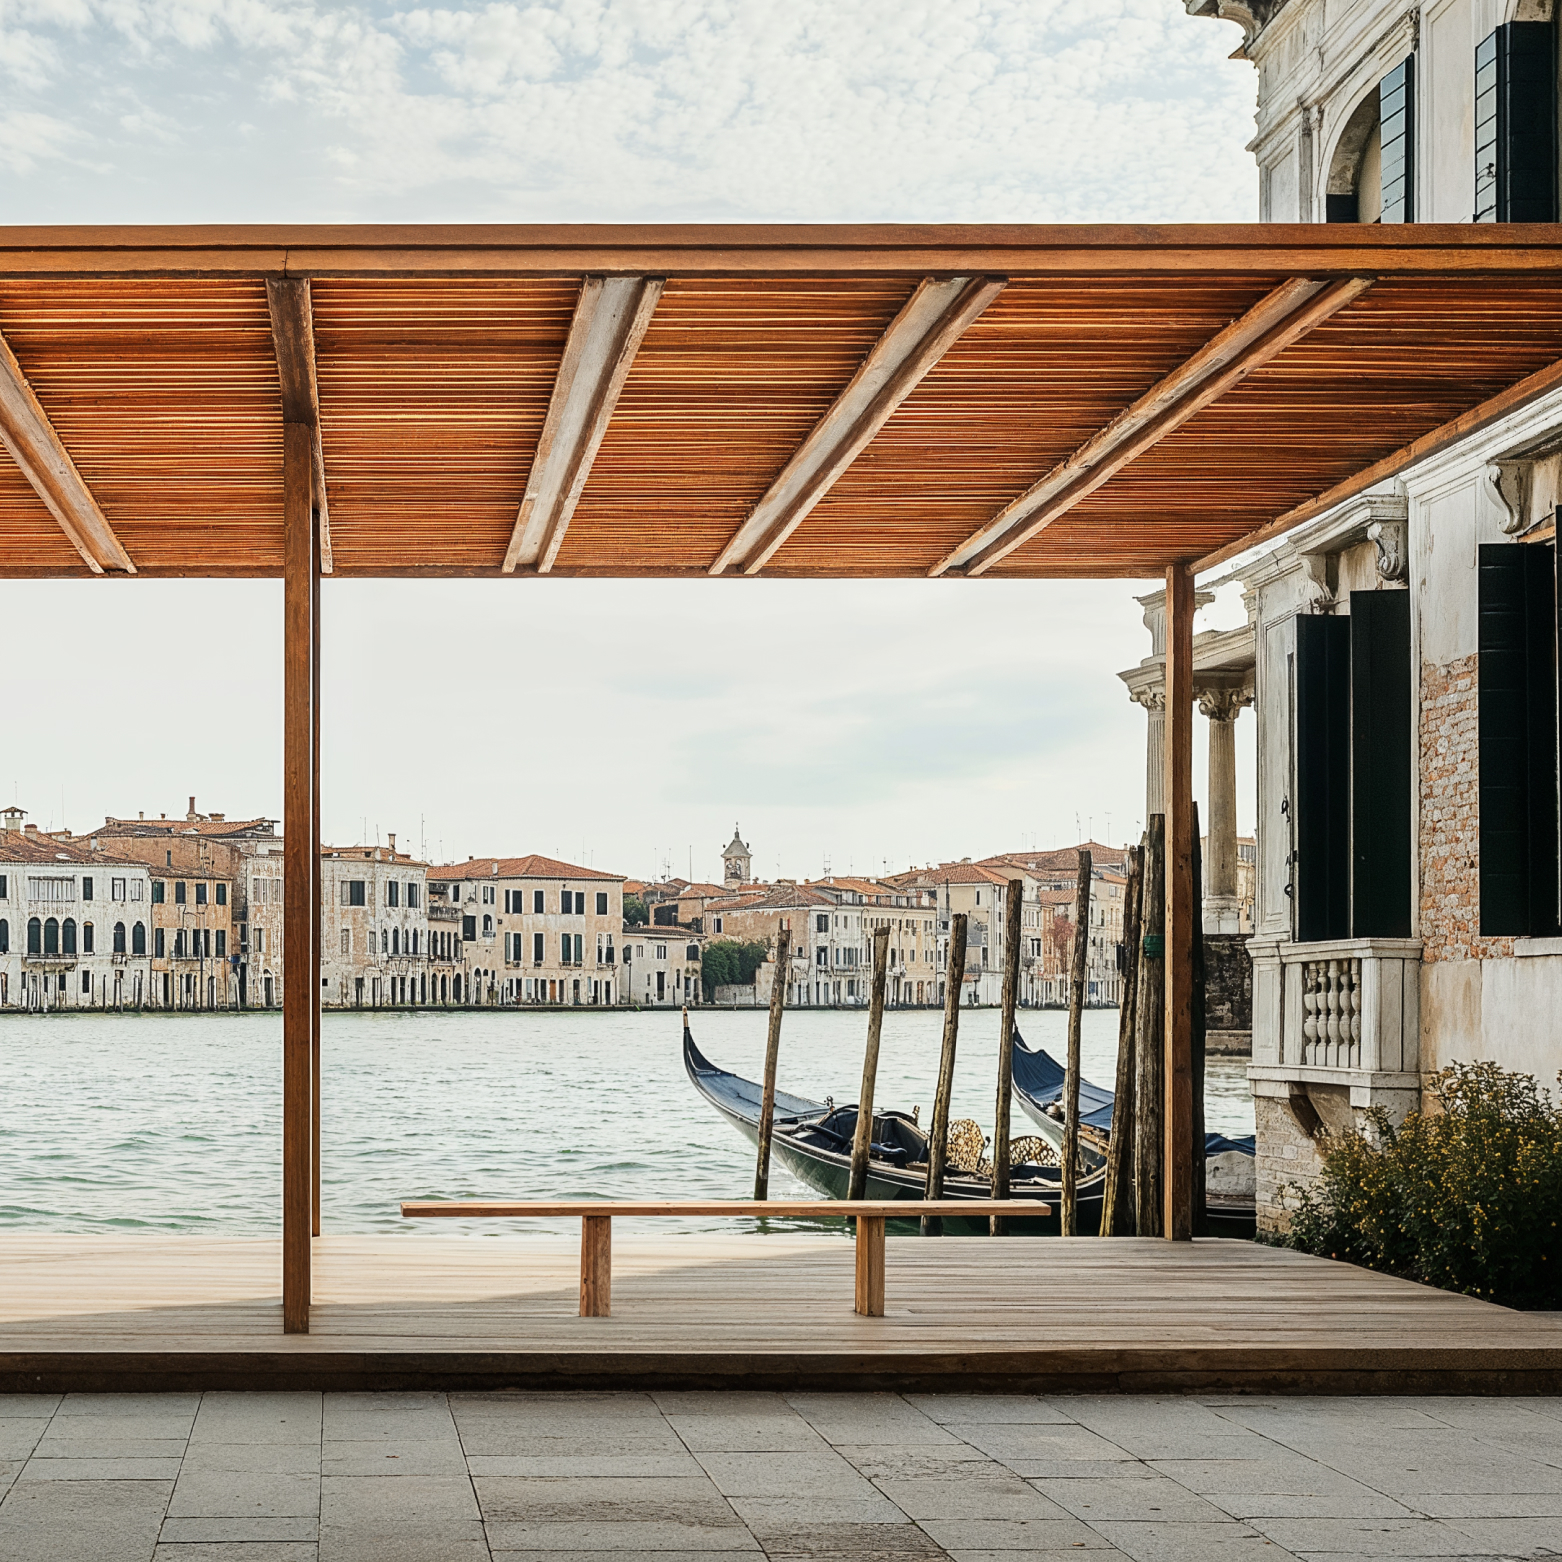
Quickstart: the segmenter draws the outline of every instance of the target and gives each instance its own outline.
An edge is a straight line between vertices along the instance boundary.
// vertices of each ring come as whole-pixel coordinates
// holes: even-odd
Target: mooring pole
[[[785,999],[791,936],[789,926],[784,922],[778,930],[775,962],[776,968],[770,1004],[761,1111],[758,1129],[758,1150],[754,1200],[767,1200],[780,1035]]]
[[[1192,786],[1193,620],[1196,603],[1192,568],[1175,564],[1166,570],[1165,771],[1164,1011],[1163,1236],[1174,1241],[1193,1239],[1193,1165],[1195,1157],[1192,1063],[1194,903],[1193,886],[1194,835]]]
[[[1165,890],[1164,814],[1150,815],[1144,868],[1142,957],[1137,1005],[1137,1024],[1135,1106],[1135,1228],[1138,1236],[1161,1236],[1163,1228],[1162,1181],[1163,1162],[1165,981],[1164,940]]]
[[[1192,950],[1191,1042],[1192,1176],[1191,1235],[1198,1237],[1209,1236],[1206,1202],[1207,1157],[1205,1151],[1205,1085],[1207,1042],[1207,1001],[1205,947],[1202,920],[1202,881],[1203,869],[1199,809],[1195,802],[1192,811],[1192,847],[1193,851],[1191,928]]]
[[[1077,1187],[1079,1148],[1079,1094],[1082,1017],[1087,983],[1092,854],[1081,848],[1077,854],[1075,911],[1070,984],[1064,1100],[1064,1130],[1062,1156],[1061,1235],[1078,1235]]]
[[[1128,850],[1123,933],[1124,966],[1120,1002],[1118,1055],[1116,1069],[1114,1102],[1103,1193],[1101,1236],[1130,1235],[1134,1232],[1133,1180],[1138,980],[1141,957],[1143,873],[1144,850],[1142,845]]]
[[[1012,879],[1007,882],[1005,929],[1005,961],[1000,1030],[992,1161],[991,1191],[993,1199],[1007,1199],[1010,1194],[1010,1154],[1013,1045],[1018,994],[1023,911],[1024,880]],[[1005,1216],[990,1216],[990,1235],[1002,1235],[1006,1228]]]
[[[949,1116],[966,948],[968,918],[966,913],[952,914],[946,970],[946,989],[940,1067],[929,1139],[925,1197],[930,1200],[942,1199],[947,1149]],[[942,1217],[924,1215],[921,1220],[921,1232],[923,1236],[942,1235]]]
[[[861,1199],[866,1196],[875,1088],[883,1017],[886,999],[888,950],[890,931],[887,923],[874,931],[873,970],[869,1022],[847,1194],[848,1199]]]

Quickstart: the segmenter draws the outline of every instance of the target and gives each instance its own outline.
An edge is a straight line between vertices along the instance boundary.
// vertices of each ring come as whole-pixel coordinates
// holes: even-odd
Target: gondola
[[[1223,1235],[1234,1229],[1251,1235],[1255,1220],[1255,1136],[1234,1138],[1213,1132],[1206,1134],[1206,1209],[1213,1231]],[[1012,1076],[1014,1092],[1022,1108],[1046,1140],[1060,1148],[1063,1136],[1062,1101],[1066,1068],[1043,1049],[1030,1049],[1015,1029]],[[1087,1166],[1103,1165],[1111,1131],[1115,1092],[1080,1078],[1081,1155]]]
[[[838,1106],[777,1090],[773,1118],[772,1156],[804,1184],[832,1198],[845,1198],[848,1188],[851,1152],[857,1119],[857,1105]],[[866,1194],[871,1199],[921,1199],[924,1195],[928,1137],[912,1116],[900,1111],[875,1112]],[[682,1039],[685,1068],[695,1089],[750,1142],[756,1143],[762,1103],[762,1085],[717,1067],[700,1052],[686,1022]],[[1026,1164],[1011,1169],[1011,1197],[1046,1201],[1052,1214],[1034,1219],[1019,1216],[1008,1224],[1016,1234],[1057,1234],[1058,1228],[1059,1168]],[[1081,1176],[1078,1186],[1079,1229],[1086,1234],[1099,1228],[1104,1169]],[[952,1170],[946,1175],[944,1197],[952,1199],[991,1197],[988,1179]],[[987,1219],[945,1220],[945,1231],[953,1235],[987,1231]]]

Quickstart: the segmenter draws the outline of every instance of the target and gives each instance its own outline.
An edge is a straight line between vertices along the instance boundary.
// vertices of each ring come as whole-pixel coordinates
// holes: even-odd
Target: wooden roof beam
[[[503,564],[505,574],[525,566],[542,575],[552,570],[599,448],[664,286],[662,277],[589,276],[584,279],[525,492]]]
[[[274,278],[267,278],[267,297],[271,317],[274,351],[280,376],[283,424],[304,424],[310,429],[314,495],[319,519],[320,574],[334,572],[320,422],[315,339],[313,330],[311,285],[308,278]]]
[[[1117,473],[1365,291],[1373,279],[1352,277],[1330,283],[1295,277],[1275,289],[1151,389],[928,571],[933,578],[951,572],[977,577],[1061,517]]]
[[[0,334],[0,438],[21,471],[93,573],[113,571],[134,575],[136,568],[105,516],[43,409],[8,343]]]
[[[713,576],[735,567],[750,575],[759,572],[836,482],[931,369],[1004,288],[1007,279],[988,277],[923,278],[833,405],[806,438],[709,569]]]

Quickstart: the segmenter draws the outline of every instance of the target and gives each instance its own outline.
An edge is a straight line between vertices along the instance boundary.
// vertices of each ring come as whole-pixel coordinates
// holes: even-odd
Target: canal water
[[[695,1093],[683,1072],[678,1011],[523,1011],[328,1014],[323,1018],[322,1223],[326,1232],[508,1233],[575,1226],[544,1222],[404,1222],[397,1213],[400,1199],[443,1197],[745,1197],[752,1191],[753,1149]],[[275,1014],[10,1016],[0,1017],[0,1227],[74,1233],[148,1231],[254,1236],[280,1228],[280,1020]],[[814,1098],[856,1099],[867,1020],[862,1011],[794,1010],[786,1014],[779,1079],[783,1088]],[[930,1010],[886,1014],[877,1095],[879,1106],[931,1111],[942,1016]],[[974,1118],[991,1133],[999,1013],[982,1009],[962,1014],[952,1116]],[[761,1073],[767,1017],[763,1011],[699,1010],[691,1018],[697,1042],[713,1062],[755,1078]],[[1233,1134],[1253,1131],[1244,1060],[1215,1060],[1208,1075],[1207,1126]],[[1118,1014],[1094,1010],[1083,1017],[1084,1075],[1109,1087],[1113,1079]],[[1027,1041],[1062,1056],[1067,1018],[1061,1011],[1027,1011],[1020,1022]],[[770,1185],[777,1196],[809,1192],[777,1166]],[[688,1221],[683,1230],[737,1230],[727,1221]],[[1013,1132],[1029,1128],[1016,1105]]]

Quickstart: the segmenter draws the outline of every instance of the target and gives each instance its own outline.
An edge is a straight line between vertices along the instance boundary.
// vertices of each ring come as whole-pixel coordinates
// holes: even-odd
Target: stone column
[[[1236,772],[1234,728],[1239,711],[1252,700],[1251,690],[1244,687],[1217,687],[1200,690],[1197,705],[1209,721],[1207,843],[1204,860],[1205,893],[1204,906],[1204,929],[1206,933],[1237,933],[1241,932],[1237,874]]]
[[[1147,711],[1146,790],[1146,823],[1151,815],[1165,812],[1164,761],[1165,700],[1163,687],[1139,690],[1131,694],[1131,699]]]

